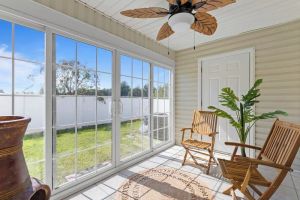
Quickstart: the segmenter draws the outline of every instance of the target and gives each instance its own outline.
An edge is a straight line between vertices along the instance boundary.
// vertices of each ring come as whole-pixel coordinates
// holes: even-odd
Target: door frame
[[[250,84],[249,82],[250,86],[254,84],[255,80],[255,47],[252,47],[248,48],[221,53],[207,56],[205,56],[198,58],[198,108],[203,109],[202,104],[202,62],[208,60],[222,58],[230,56],[232,56],[244,53],[249,53],[250,69],[249,76]],[[252,137],[248,138],[250,139],[250,145],[255,145],[255,138],[256,128],[255,124],[250,132],[250,133]],[[250,156],[255,156],[255,151],[251,149],[250,152]],[[254,107],[254,113],[255,111],[255,105]]]

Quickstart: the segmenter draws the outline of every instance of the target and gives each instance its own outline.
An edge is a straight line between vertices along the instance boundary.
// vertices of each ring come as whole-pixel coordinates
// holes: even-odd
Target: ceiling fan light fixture
[[[170,27],[171,27],[174,32],[183,32],[190,29],[192,24],[194,23],[195,19],[194,15],[190,13],[184,12],[180,13],[178,13],[171,16],[169,19],[168,23]]]
[[[176,32],[184,32],[188,30],[192,30],[199,33],[206,35],[213,35],[215,32],[218,26],[216,18],[208,13],[207,12],[220,8],[232,3],[236,3],[236,0],[166,0],[169,4],[169,9],[158,7],[139,8],[127,10],[122,11],[121,14],[128,17],[141,19],[146,18],[157,18],[169,16],[168,22],[165,22],[159,30],[156,38],[157,42],[169,37]]]

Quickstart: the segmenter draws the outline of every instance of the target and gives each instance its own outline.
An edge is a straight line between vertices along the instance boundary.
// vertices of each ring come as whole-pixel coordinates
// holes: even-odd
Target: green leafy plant
[[[222,106],[226,107],[235,112],[237,118],[235,118],[227,112],[219,108],[213,106],[209,106],[208,108],[215,111],[218,116],[229,120],[230,124],[235,128],[238,135],[241,143],[245,144],[251,129],[255,124],[259,120],[275,118],[279,115],[287,115],[287,113],[281,110],[277,110],[273,112],[269,112],[258,115],[255,115],[254,109],[254,105],[260,102],[256,99],[261,95],[260,92],[259,85],[262,83],[263,79],[258,79],[254,84],[252,88],[244,95],[240,98],[236,95],[232,89],[228,87],[224,88],[219,96],[219,101]],[[241,152],[242,156],[246,157],[245,148],[241,148]]]

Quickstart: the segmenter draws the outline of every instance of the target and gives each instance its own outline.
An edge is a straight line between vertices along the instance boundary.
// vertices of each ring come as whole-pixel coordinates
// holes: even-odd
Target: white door
[[[218,98],[222,88],[227,87],[232,88],[239,97],[247,92],[249,88],[250,84],[250,52],[244,53],[226,54],[205,59],[201,60],[201,65],[202,71],[201,76],[202,110],[208,110],[208,106],[212,105],[221,108],[235,116],[235,113],[231,112],[227,109],[220,105]],[[232,153],[232,147],[225,146],[224,141],[240,141],[235,130],[229,123],[228,120],[219,117],[218,122],[218,128],[219,133],[216,138],[215,150],[226,153]]]

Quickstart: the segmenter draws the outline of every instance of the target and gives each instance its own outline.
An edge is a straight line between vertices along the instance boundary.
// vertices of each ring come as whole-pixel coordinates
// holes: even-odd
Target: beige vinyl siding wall
[[[264,81],[261,87],[262,96],[258,99],[262,101],[257,105],[256,110],[257,114],[280,109],[288,112],[289,116],[279,118],[300,124],[300,20],[293,22],[278,26],[252,32],[206,44],[198,46],[195,51],[192,49],[188,49],[176,52],[175,91],[175,111],[176,141],[179,145],[181,137],[180,128],[191,126],[192,112],[197,108],[198,96],[198,90],[197,86],[198,80],[198,72],[197,59],[205,56],[227,52],[247,48],[254,47],[256,51],[255,57],[256,61],[255,76],[256,79],[263,78]],[[273,120],[265,120],[257,123],[256,128],[255,142],[257,146],[262,146],[267,136],[272,124]],[[300,171],[300,156],[299,153],[293,167]]]
[[[149,38],[134,30],[127,27],[120,23],[105,16],[99,12],[95,11],[94,10],[75,0],[34,0],[34,1],[65,14],[72,17],[94,26],[119,37],[143,47],[170,58],[175,60],[175,52],[171,50],[168,56],[168,48]]]

